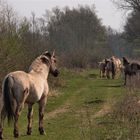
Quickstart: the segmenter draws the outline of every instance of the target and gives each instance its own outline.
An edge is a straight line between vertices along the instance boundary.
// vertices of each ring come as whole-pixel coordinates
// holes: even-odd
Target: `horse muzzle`
[[[56,77],[61,73],[57,70],[58,69],[54,70],[53,74],[54,76],[55,77]]]

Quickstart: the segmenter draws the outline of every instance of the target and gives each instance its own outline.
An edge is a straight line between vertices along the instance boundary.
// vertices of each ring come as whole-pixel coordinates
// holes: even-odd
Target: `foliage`
[[[131,57],[133,52],[132,49],[132,44],[128,42],[127,38],[126,40],[126,35],[125,33],[121,33],[113,30],[109,27],[107,30],[108,38],[108,44],[111,49],[113,53],[114,54],[120,58],[122,58],[124,56]]]
[[[65,67],[74,68],[78,67],[81,68],[85,68],[91,66],[96,66],[98,61],[103,58],[110,54],[110,50],[108,46],[106,32],[105,28],[102,24],[100,19],[97,17],[94,6],[90,7],[86,6],[80,6],[77,8],[70,9],[66,6],[63,10],[55,7],[52,11],[46,11],[44,15],[40,18],[36,17],[35,13],[31,13],[31,17],[30,20],[25,17],[18,17],[17,13],[13,9],[13,8],[3,1],[1,1],[0,6],[0,50],[1,65],[0,63],[1,69],[1,77],[0,81],[2,81],[4,75],[11,71],[23,69],[27,71],[30,63],[34,60],[33,59],[46,50],[51,50],[56,49],[59,55],[60,65]]]
[[[52,15],[48,24],[49,40],[50,44],[60,52],[63,59],[68,61],[64,61],[64,65],[68,67],[78,67],[83,68],[94,63],[96,63],[92,61],[96,61],[96,57],[99,57],[94,53],[98,51],[98,50],[102,51],[98,53],[102,53],[105,48],[107,43],[106,42],[106,35],[105,28],[102,24],[100,19],[97,16],[95,12],[95,8],[86,6],[85,7],[81,6],[78,8],[69,9],[67,6],[64,10],[60,10],[58,7],[54,9]]]
[[[119,8],[124,10],[129,11],[126,21],[126,22],[124,26],[124,30],[123,34],[125,42],[127,42],[126,45],[129,51],[133,52],[127,56],[130,56],[128,57],[137,58],[138,60],[140,52],[139,49],[140,51],[139,45],[140,47],[140,26],[139,28],[140,20],[140,0],[112,0],[118,7]]]

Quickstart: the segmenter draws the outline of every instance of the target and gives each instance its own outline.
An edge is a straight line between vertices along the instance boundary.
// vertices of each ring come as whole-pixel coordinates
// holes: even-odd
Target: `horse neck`
[[[40,70],[36,70],[32,69],[29,73],[29,74],[34,75],[40,77],[41,77],[46,80],[47,78],[48,80],[49,70],[49,69],[44,70],[46,69]]]
[[[45,68],[40,71],[40,74],[46,79],[48,79],[49,72],[50,66],[45,65]]]
[[[47,79],[48,78],[50,66],[46,64],[41,63],[39,59],[36,59],[31,65],[29,68],[29,73],[32,74],[40,76],[44,78],[45,79]]]

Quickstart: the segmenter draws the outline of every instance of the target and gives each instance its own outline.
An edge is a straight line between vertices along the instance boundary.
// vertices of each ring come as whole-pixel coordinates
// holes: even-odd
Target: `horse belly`
[[[30,89],[29,94],[26,100],[27,103],[34,103],[40,100],[42,96],[44,89],[42,86],[41,88],[36,89],[36,88],[34,89]]]

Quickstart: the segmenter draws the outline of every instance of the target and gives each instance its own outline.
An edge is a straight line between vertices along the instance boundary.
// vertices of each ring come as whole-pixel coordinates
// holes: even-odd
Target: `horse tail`
[[[8,75],[4,81],[3,86],[3,92],[2,90],[3,94],[3,103],[4,101],[3,112],[5,112],[0,115],[2,115],[2,119],[3,118],[7,117],[8,121],[8,125],[12,120],[13,122],[14,114],[14,109],[13,108],[14,104],[13,106],[12,93],[12,88],[11,88],[13,81],[12,77],[9,76]]]

